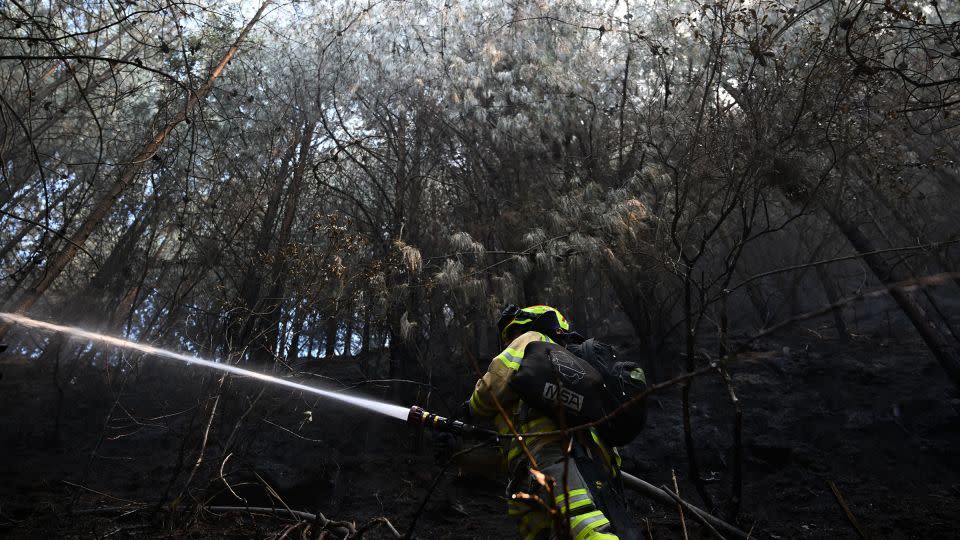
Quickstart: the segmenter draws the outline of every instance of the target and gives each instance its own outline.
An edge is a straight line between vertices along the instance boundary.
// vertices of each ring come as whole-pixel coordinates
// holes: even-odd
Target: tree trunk
[[[264,273],[260,259],[271,251],[275,224],[278,216],[287,175],[296,150],[296,144],[291,144],[281,163],[281,167],[275,178],[276,184],[271,192],[254,249],[253,256],[244,274],[238,293],[242,307],[235,318],[229,322],[229,334],[234,347],[239,348],[245,347],[258,323],[260,308],[263,277]]]
[[[354,323],[352,317],[347,323],[345,328],[344,337],[343,343],[344,343],[342,356],[346,357],[352,357],[352,343],[354,331]]]
[[[372,337],[371,326],[371,309],[369,306],[364,309],[364,318],[362,323],[359,356],[361,360],[361,370],[366,376],[371,376],[370,363],[372,357],[371,342]]]
[[[33,230],[34,226],[31,222],[22,222],[21,226],[7,241],[0,249],[0,261],[3,261],[23,240],[28,233]]]
[[[371,323],[372,325],[371,316],[371,308],[367,307],[364,312],[364,319],[362,325],[361,334],[360,355],[367,355],[371,350],[372,346],[371,339],[372,341]]]
[[[932,311],[929,315],[935,314],[939,319],[940,323],[950,334],[959,345],[960,343],[960,333],[953,326],[943,307],[931,291],[926,288],[921,288],[920,292],[926,300]],[[893,205],[879,190],[874,187],[874,195],[887,206],[900,226],[908,231],[911,241],[920,243],[922,236],[919,230],[907,221],[905,221],[905,216],[900,215]],[[909,255],[896,265],[905,267],[909,276],[917,276],[927,269],[918,270],[912,262]],[[896,245],[896,240],[891,238],[878,218],[871,212],[876,229],[889,245]],[[933,255],[943,271],[950,268],[939,255],[940,251],[934,251]],[[960,282],[955,276],[951,281],[955,285],[960,286]]]
[[[286,354],[287,363],[291,364],[295,362],[299,359],[300,347],[300,342],[304,325],[304,321],[307,310],[301,305],[295,309],[295,313],[292,325],[292,334],[291,341],[287,349]]]
[[[650,346],[652,335],[651,322],[646,303],[637,291],[637,286],[613,269],[608,269],[607,276],[612,286],[621,309],[627,317],[640,343],[644,347]]]
[[[337,341],[338,320],[334,315],[328,318],[326,325],[325,344],[325,359],[331,359],[335,354],[335,348]]]
[[[890,287],[890,295],[915,327],[930,350],[955,384],[960,388],[960,357],[940,325],[930,317],[912,292],[900,287]],[[891,267],[881,255],[873,253],[876,249],[872,243],[862,232],[857,225],[849,221],[833,207],[825,205],[827,213],[851,244],[863,258],[871,270],[884,285],[891,285],[913,276],[899,276],[896,268]]]
[[[842,315],[842,308],[836,304],[840,301],[841,296],[837,288],[836,284],[823,265],[816,265],[815,268],[816,273],[829,303],[833,306],[832,313],[836,330],[841,341],[845,342],[849,340],[850,335]]]
[[[314,326],[318,326],[319,320],[319,316],[315,313],[307,317],[307,324],[309,329],[310,327],[307,354],[307,361],[314,361],[319,355],[317,340],[317,332],[313,328]],[[314,351],[318,352],[314,356]]]
[[[304,176],[311,148],[311,143],[316,124],[315,122],[305,122],[299,145],[299,154],[289,187],[282,221],[278,232],[274,249],[271,273],[274,279],[265,304],[256,311],[261,314],[258,323],[253,326],[257,330],[254,335],[265,338],[254,351],[254,357],[262,362],[270,358],[267,352],[278,339],[277,331],[284,299],[288,265],[283,250],[289,245],[292,230],[298,211]]]

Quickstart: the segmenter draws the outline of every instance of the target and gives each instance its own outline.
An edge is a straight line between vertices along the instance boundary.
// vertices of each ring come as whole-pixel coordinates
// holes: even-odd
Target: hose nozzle
[[[484,429],[456,420],[452,420],[426,411],[422,408],[418,406],[411,406],[407,419],[408,423],[415,426],[424,426],[436,431],[447,432],[467,436],[473,435],[490,436],[498,436],[494,431]]]

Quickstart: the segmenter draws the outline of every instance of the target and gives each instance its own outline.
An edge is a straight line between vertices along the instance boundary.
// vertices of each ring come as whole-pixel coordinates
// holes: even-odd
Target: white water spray
[[[77,328],[58,325],[11,313],[0,313],[0,319],[22,326],[60,333],[114,346],[138,351],[152,355],[160,356],[229,373],[295,389],[333,399],[402,420],[407,420],[410,409],[403,407],[318,388],[254,371],[244,369],[228,364],[215,362],[111,336],[88,331]]]

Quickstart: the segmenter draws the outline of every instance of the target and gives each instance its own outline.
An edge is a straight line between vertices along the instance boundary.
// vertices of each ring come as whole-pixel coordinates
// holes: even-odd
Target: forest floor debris
[[[0,382],[0,445],[0,532],[14,538],[43,537],[285,537],[298,539],[307,528],[288,517],[238,512],[187,512],[199,505],[284,507],[268,494],[256,477],[264,478],[291,509],[341,519],[358,531],[368,523],[367,538],[394,538],[391,527],[404,532],[436,472],[429,438],[398,422],[349,411],[284,392],[269,393],[246,418],[235,437],[242,443],[228,462],[216,458],[255,389],[238,382],[213,423],[208,444],[210,454],[191,489],[179,510],[160,520],[159,504],[178,468],[191,468],[208,417],[191,412],[206,406],[202,381],[166,367],[144,367],[116,400],[121,385],[92,368],[75,369],[64,378],[59,438],[54,436],[57,390],[48,371],[21,359],[4,358],[0,364],[5,376]],[[857,534],[837,500],[837,490],[867,536],[875,538],[951,538],[960,527],[960,473],[955,466],[955,449],[960,446],[960,398],[918,340],[856,337],[849,345],[801,336],[766,341],[753,359],[729,366],[742,408],[744,432],[743,498],[739,524],[745,530],[780,538],[851,538]],[[436,538],[512,538],[516,531],[506,515],[501,482],[455,471],[445,477],[429,501],[415,533]],[[671,470],[676,469],[681,493],[695,492],[686,477],[677,391],[672,389],[650,400],[649,428],[624,451],[624,469],[656,485],[672,485]],[[725,382],[715,375],[694,382],[694,428],[710,490],[720,501],[729,494],[733,412]],[[677,510],[631,494],[636,521],[659,539],[683,535]],[[710,533],[688,520],[690,538],[706,538]],[[227,477],[237,496],[224,489],[221,474]],[[113,506],[112,513],[91,511]]]

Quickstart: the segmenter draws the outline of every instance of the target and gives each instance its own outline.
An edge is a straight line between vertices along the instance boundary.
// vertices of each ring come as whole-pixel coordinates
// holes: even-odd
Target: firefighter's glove
[[[435,433],[434,444],[434,456],[436,464],[446,464],[453,456],[457,452],[462,448],[462,440],[458,437],[451,433],[443,432]]]
[[[464,402],[456,408],[451,416],[451,420],[458,420],[465,423],[472,423],[473,420],[471,412],[470,404],[469,400]]]

